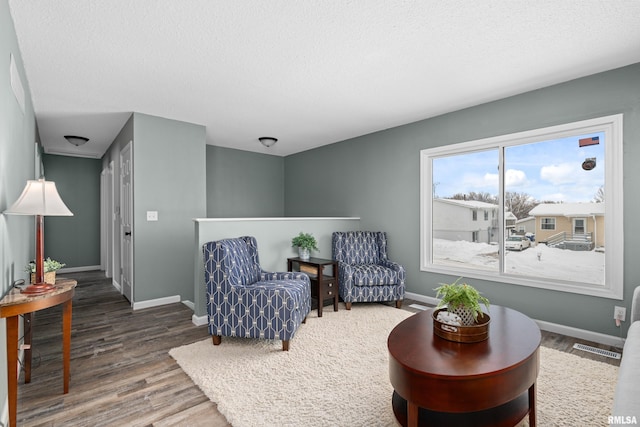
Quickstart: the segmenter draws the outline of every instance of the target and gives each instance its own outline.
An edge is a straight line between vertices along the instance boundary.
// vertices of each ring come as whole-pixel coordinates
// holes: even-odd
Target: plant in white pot
[[[44,276],[45,283],[55,284],[56,271],[60,269],[66,265],[48,257],[44,261]],[[30,273],[31,275],[31,283],[35,283],[36,263],[32,260],[25,268],[25,272]]]
[[[316,238],[309,233],[305,233],[301,232],[296,236],[292,240],[292,247],[298,247],[299,254],[299,258],[305,260],[309,259],[311,250],[318,251]]]
[[[445,284],[441,283],[439,287],[434,290],[437,291],[436,298],[442,298],[436,309],[446,306],[448,312],[452,313],[460,317],[463,325],[473,325],[477,320],[479,315],[483,314],[481,304],[485,306],[489,311],[490,301],[479,293],[474,287],[466,283],[458,283],[463,278],[461,277],[451,284]]]

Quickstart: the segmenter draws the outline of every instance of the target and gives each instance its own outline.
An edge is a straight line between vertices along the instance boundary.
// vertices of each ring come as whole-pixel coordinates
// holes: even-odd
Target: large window
[[[622,298],[623,272],[622,114],[425,150],[421,153],[421,270],[620,299]]]

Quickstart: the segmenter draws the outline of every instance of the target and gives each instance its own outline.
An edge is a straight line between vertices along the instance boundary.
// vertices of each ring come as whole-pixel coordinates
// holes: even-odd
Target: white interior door
[[[132,142],[129,142],[120,153],[121,189],[120,193],[121,219],[121,286],[122,294],[133,304],[133,245],[134,241],[133,236],[133,205],[132,182]]]
[[[113,278],[114,259],[113,255],[114,251],[113,214],[114,206],[113,162],[110,162],[109,166],[102,171],[101,176],[101,266],[105,273],[105,277],[109,278]]]

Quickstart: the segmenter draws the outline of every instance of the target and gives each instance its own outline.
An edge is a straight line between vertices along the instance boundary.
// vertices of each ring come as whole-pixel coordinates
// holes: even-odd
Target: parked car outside
[[[521,236],[515,235],[517,236],[512,236],[508,237],[505,243],[505,248],[508,250],[516,250],[521,251],[525,249],[530,247],[531,242],[527,237]]]

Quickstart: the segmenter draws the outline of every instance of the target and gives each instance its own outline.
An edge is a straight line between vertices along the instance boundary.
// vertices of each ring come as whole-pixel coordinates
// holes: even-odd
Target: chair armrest
[[[399,263],[388,260],[384,260],[379,263],[379,264],[387,268],[389,268],[395,271],[404,271],[404,267],[400,264]]]
[[[354,288],[353,271],[353,267],[349,264],[339,261],[337,262],[338,268],[338,274],[339,288],[342,295],[347,293],[350,289]]]
[[[260,281],[271,280],[291,280],[293,279],[306,281],[306,283],[310,283],[308,275],[304,273],[300,272],[269,272],[261,271]]]
[[[632,301],[630,319],[630,324],[636,321],[640,320],[640,286],[637,286],[634,291]]]

